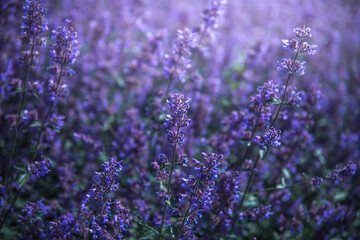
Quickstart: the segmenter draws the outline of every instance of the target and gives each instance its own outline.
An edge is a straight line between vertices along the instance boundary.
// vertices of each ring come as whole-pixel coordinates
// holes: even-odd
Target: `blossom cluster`
[[[41,5],[42,0],[26,0],[26,5],[22,8],[24,8],[24,13],[22,17],[21,29],[22,39],[23,44],[32,44],[35,46],[42,46],[46,45],[46,39],[38,37],[43,33],[48,30],[48,23],[45,17],[47,13],[47,9]]]
[[[354,175],[356,172],[357,168],[356,164],[351,161],[342,169],[338,168],[337,168],[330,172],[327,176],[327,178],[331,180],[335,185],[337,185],[344,179],[341,177],[349,175]]]
[[[52,39],[54,43],[50,45],[50,52],[51,66],[47,68],[49,73],[57,77],[56,79],[50,79],[48,84],[49,96],[50,101],[55,102],[58,97],[67,97],[69,92],[67,84],[60,84],[61,77],[66,76],[72,76],[76,72],[68,65],[73,65],[80,53],[78,45],[77,34],[71,26],[70,27],[71,20],[65,19],[66,25],[58,27],[57,29],[52,31]]]
[[[166,54],[164,58],[164,77],[170,81],[178,79],[182,82],[184,82],[186,78],[186,70],[191,68],[191,62],[190,58],[191,54],[191,48],[193,44],[194,40],[193,34],[190,29],[185,28],[184,30],[178,30],[177,34],[177,38],[173,45],[172,55]]]
[[[260,206],[250,210],[249,208],[247,211],[245,211],[240,213],[239,216],[240,221],[248,220],[253,221],[260,221],[264,219],[268,219],[270,216],[274,214],[270,209],[271,209],[271,205],[267,206]]]
[[[300,41],[299,43],[297,39],[286,40],[288,39],[282,40],[284,49],[288,49],[294,52],[296,52],[296,56],[300,53],[307,53],[311,55],[313,55],[316,53],[317,45],[311,45],[304,41],[305,38],[308,38],[312,37],[311,30],[309,27],[303,28],[295,28],[294,31],[294,35],[301,40]],[[279,63],[278,70],[279,71],[283,71],[283,73],[286,73],[293,74],[297,72],[300,72],[300,76],[305,74],[306,65],[305,67],[306,61],[301,61],[283,58]]]
[[[190,106],[189,101],[190,103],[190,99],[188,99],[184,100],[184,96],[183,94],[175,93],[170,101],[168,99],[168,103],[169,105],[171,110],[171,114],[166,115],[166,121],[163,125],[167,128],[167,132],[168,140],[171,143],[183,143],[184,141],[184,131],[179,128],[187,127],[191,122],[191,121],[187,116],[187,110]],[[175,127],[176,130],[170,130],[171,127]]]
[[[281,130],[277,129],[276,129],[273,127],[272,127],[261,136],[255,136],[255,137],[253,141],[254,143],[258,144],[260,149],[264,150],[265,148],[270,146],[279,147],[281,144],[280,139],[281,141]]]
[[[33,175],[37,177],[37,178],[42,177],[46,175],[52,170],[50,170],[52,167],[52,161],[44,156],[42,156],[42,160],[38,162],[37,160],[28,167],[28,171]]]
[[[172,209],[171,211],[173,215],[179,214],[177,209],[183,209],[187,208],[189,209],[184,217],[184,237],[189,239],[193,239],[195,231],[195,228],[204,211],[209,211],[211,207],[212,201],[212,192],[214,189],[216,179],[218,179],[218,175],[220,162],[223,157],[221,154],[217,154],[213,153],[210,154],[202,153],[203,163],[194,158],[192,161],[195,171],[195,176],[191,174],[188,178],[183,178],[184,186],[186,192],[182,194],[179,200],[179,205],[176,209]]]

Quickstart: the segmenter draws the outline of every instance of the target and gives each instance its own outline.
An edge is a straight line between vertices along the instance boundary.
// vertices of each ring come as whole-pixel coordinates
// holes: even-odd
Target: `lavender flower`
[[[318,207],[317,205],[316,207],[316,201],[313,201],[311,205],[310,212],[310,216],[316,221],[316,225],[320,225],[323,221],[324,219],[328,219],[330,218],[333,211],[333,207],[331,203],[325,202],[327,203],[322,204]]]
[[[156,170],[156,175],[155,177],[157,181],[162,181],[166,180],[169,176],[170,175],[166,173],[165,169],[162,169],[163,166],[165,166],[165,164],[169,164],[169,161],[165,154],[159,154],[157,161],[153,161],[151,164],[151,167]]]
[[[341,171],[338,167],[332,171],[327,175],[327,178],[331,180],[335,185],[337,185],[344,179],[341,177],[349,175],[353,175],[356,173],[357,167],[351,160]]]
[[[321,184],[323,180],[323,179],[319,177],[314,177],[316,178],[312,178],[310,181],[310,185],[315,188],[318,189],[319,189]]]
[[[298,55],[298,53],[302,53],[306,52],[309,54],[314,55],[316,52],[317,45],[310,45],[306,42],[303,41],[304,39],[312,36],[311,33],[311,29],[307,27],[307,28],[303,27],[305,28],[296,28],[294,29],[294,33],[296,37],[300,38],[300,43],[295,39],[288,40],[286,39],[282,40],[283,44],[283,48],[296,52],[296,58]],[[295,59],[293,60],[284,58],[280,61],[279,62],[278,71],[283,71],[284,75],[286,73],[292,74],[291,75],[297,72],[300,72],[300,76],[305,74],[306,65],[305,67],[306,62],[305,61],[301,62]]]
[[[42,7],[41,4],[42,0],[26,0],[26,5],[22,8],[24,8],[24,13],[22,19],[21,27],[22,31],[21,33],[23,36],[21,41],[25,44],[33,44],[36,46],[43,46],[47,44],[45,38],[38,38],[41,34],[48,30],[48,23],[45,17],[47,13],[47,9]]]
[[[28,125],[33,123],[38,120],[38,115],[37,111],[33,110],[34,111],[24,110],[24,113],[22,117],[21,116],[24,125]]]
[[[24,229],[22,236],[25,239],[37,239],[46,240],[48,235],[45,217],[50,213],[52,209],[48,206],[43,203],[43,198],[40,201],[34,202],[27,201],[23,209],[22,210],[22,214],[18,216],[18,223],[22,225]]]
[[[50,54],[51,62],[54,67],[54,63],[68,65],[73,65],[76,61],[76,60],[79,55],[79,50],[77,46],[78,43],[77,38],[77,32],[70,26],[71,20],[68,19],[64,21],[67,23],[62,27],[58,27],[57,29],[52,31],[52,39],[56,43],[50,45]],[[56,71],[54,75],[55,75],[59,72]],[[71,75],[68,71],[66,74]]]
[[[68,65],[73,65],[80,53],[79,49],[77,45],[77,34],[71,26],[70,27],[71,20],[66,20],[66,25],[63,27],[58,27],[57,30],[52,30],[52,39],[56,42],[50,45],[50,50],[51,66],[47,69],[52,75],[57,76],[57,80],[50,79],[49,84],[49,91],[50,101],[54,102],[58,97],[66,97],[69,91],[66,84],[60,85],[60,81],[62,76],[72,76],[76,72]]]
[[[42,177],[46,175],[51,171],[50,169],[52,168],[52,164],[51,160],[42,155],[41,157],[42,159],[40,162],[36,161],[33,163],[28,167],[28,171],[33,175],[37,177],[37,178]]]
[[[169,79],[168,87],[166,93],[168,93],[171,84],[173,80],[177,80],[178,79],[182,82],[184,82],[186,77],[186,70],[191,68],[191,61],[190,59],[191,53],[190,49],[193,44],[194,40],[193,33],[187,28],[183,30],[178,30],[177,39],[175,40],[171,56],[166,54],[164,58],[164,74],[166,79]]]
[[[50,234],[51,238],[55,240],[68,239],[73,239],[72,235],[73,229],[78,229],[76,221],[76,219],[72,213],[67,213],[62,215],[58,221],[54,222],[50,222],[50,228],[49,226]]]
[[[260,206],[255,208],[251,210],[249,209],[243,212],[239,213],[239,220],[242,221],[246,220],[253,221],[260,221],[264,219],[268,219],[268,218],[275,213],[273,213],[270,211],[271,205],[267,205],[269,206]]]
[[[87,195],[86,202],[92,199],[96,201],[100,201],[104,198],[104,194],[105,194],[116,191],[118,188],[118,183],[116,183],[116,181],[119,175],[119,173],[122,169],[121,161],[117,161],[115,158],[111,158],[111,159],[103,164],[103,172],[95,172],[96,177],[95,178],[95,182],[89,191]]]
[[[305,28],[306,27],[301,28],[297,27],[298,28],[294,28],[293,32],[295,36],[301,39],[309,37],[312,37],[311,30],[309,27]]]
[[[270,146],[277,147],[281,145],[280,138],[281,140],[281,135],[280,137],[281,131],[277,129],[276,129],[273,127],[272,126],[269,130],[264,133],[264,135],[260,136],[256,136],[253,141],[255,143],[259,145],[260,149],[264,150],[265,148]]]
[[[203,10],[203,17],[202,32],[206,32],[212,36],[212,32],[213,30],[218,28],[220,18],[223,14],[224,10],[224,6],[226,5],[227,1],[225,0],[210,0],[209,7]]]
[[[168,129],[167,132],[168,137],[168,141],[172,143],[180,143],[180,144],[184,142],[184,131],[179,128],[186,127],[190,124],[191,120],[187,118],[187,111],[190,107],[189,103],[191,99],[188,99],[184,101],[184,95],[177,93],[175,93],[172,97],[172,101],[168,101],[172,114],[166,116],[166,121],[163,125],[167,128],[174,127],[177,129],[175,131]]]
[[[254,110],[256,117],[257,115],[257,120],[253,121],[255,120],[252,118],[248,118],[247,125],[247,129],[252,130],[254,124],[255,124],[262,127],[267,128],[270,126],[270,122],[272,113],[271,111],[270,104],[273,102],[278,101],[278,99],[277,95],[279,91],[277,83],[276,85],[273,80],[270,80],[267,82],[262,86],[257,89],[258,93],[254,96],[250,97],[251,105],[250,103],[250,108]]]
[[[184,230],[183,236],[189,239],[194,238],[195,228],[199,220],[202,216],[204,210],[210,210],[212,203],[212,192],[214,188],[215,181],[218,177],[218,168],[220,164],[218,161],[224,157],[222,155],[213,153],[209,154],[203,153],[201,154],[204,159],[204,164],[195,159],[192,160],[195,170],[195,176],[191,175],[187,178],[183,178],[186,188],[187,192],[185,194],[181,194],[181,198],[179,201],[181,206],[180,208],[188,209],[184,216],[182,224],[180,228],[180,235],[183,228]],[[187,203],[188,207],[185,207]]]
[[[299,107],[302,100],[303,100],[304,92],[301,91],[297,92],[294,90],[290,92],[289,97],[288,104],[292,105],[290,106],[295,106]]]
[[[300,72],[300,75],[304,75],[305,73],[306,65],[305,67],[306,62],[305,61],[301,62],[296,60],[294,61],[290,59],[286,59],[284,58],[279,62],[278,70],[279,71],[281,71],[282,70],[284,74],[286,73],[293,74],[297,72]]]

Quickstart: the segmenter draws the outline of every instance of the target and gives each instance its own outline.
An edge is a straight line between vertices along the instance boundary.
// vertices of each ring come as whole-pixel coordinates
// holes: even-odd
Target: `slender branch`
[[[287,94],[287,92],[289,81],[290,79],[293,74],[294,73],[290,72],[287,79],[286,84],[285,91],[283,97],[276,114],[274,119],[271,125],[271,127],[274,126],[275,123],[281,110]],[[292,69],[295,63],[301,48],[303,41],[303,39],[301,39],[298,50],[297,51],[292,63]]]
[[[252,130],[250,139],[247,146],[244,156],[241,159],[239,163],[239,167],[241,167],[247,156],[249,152],[252,145],[252,141],[254,137],[256,130],[258,126],[261,113],[263,107],[262,103],[259,111],[259,116],[258,114],[256,122]]]
[[[249,179],[248,180],[244,194],[239,205],[234,213],[233,220],[233,224],[230,233],[231,233],[235,230],[238,218],[237,217],[240,212],[241,212],[244,202],[249,191],[256,171],[252,171],[252,172]],[[270,127],[274,126],[281,110],[287,94],[287,91],[290,79],[294,72],[290,72],[287,79],[286,84],[286,85],[283,97],[276,114],[274,119]],[[292,69],[295,63],[301,48],[303,41],[303,37],[300,42],[299,47],[293,60],[291,68]],[[254,165],[253,170],[257,167],[260,157],[260,153],[258,153],[257,158]],[[271,150],[270,146],[269,146],[264,157],[263,158],[264,161],[270,152]]]
[[[33,57],[35,45],[35,41],[33,39],[33,41],[30,52],[30,61],[28,66],[27,73],[22,85],[22,92],[19,109],[18,110],[18,116],[15,124],[19,123],[25,102],[27,91],[28,84],[31,66],[33,65]],[[18,135],[18,129],[15,129],[11,146],[10,156],[7,160],[5,167],[4,177],[3,179],[3,183],[5,183],[8,174],[10,170],[11,162],[11,161],[13,157],[16,145],[16,143]]]
[[[178,235],[176,239],[177,240],[180,238],[182,230],[185,224],[186,219],[190,210],[192,206],[192,202],[191,202],[187,210],[182,222]]]
[[[267,192],[281,190],[287,189],[299,186],[300,185],[302,185],[306,183],[309,183],[311,179],[307,180],[306,180],[296,183],[295,183],[291,185],[280,187],[282,188],[276,187],[266,188],[266,189],[259,191],[251,193],[253,194],[258,194],[263,192]]]
[[[35,147],[35,151],[30,161],[31,164],[35,159],[39,150],[39,145],[43,131],[44,131],[46,122],[49,116],[54,105],[54,102],[51,102],[51,104],[47,113],[42,123],[40,132],[39,133],[37,138],[37,142]],[[1,229],[5,221],[7,216],[12,208],[13,208],[15,203],[21,192],[24,186],[30,177],[29,173],[27,173],[23,181],[23,185],[21,186],[19,190],[16,194],[10,206],[7,211],[6,210],[2,223],[1,221],[0,229]],[[64,63],[64,59],[62,59],[62,60],[59,77],[58,77],[57,81],[57,85],[55,91],[56,93],[59,87],[61,78],[63,73],[62,74]]]
[[[178,235],[176,239],[177,240],[180,238],[182,230],[185,224],[185,222],[187,218],[187,217],[192,215],[196,209],[194,210],[189,214],[189,210],[190,211],[193,204],[192,198],[191,196],[191,201],[189,206],[187,210],[185,215],[184,215],[183,219]],[[196,198],[195,202],[197,202],[201,194]],[[194,195],[195,197],[198,193],[198,188],[196,192]],[[197,185],[199,185],[199,181],[197,181]]]
[[[231,233],[235,230],[237,222],[237,217],[239,212],[241,211],[247,195],[249,191],[255,174],[255,170],[258,164],[260,157],[260,155],[258,154],[253,168],[251,172],[251,174],[246,186],[246,188],[241,200],[240,204],[239,205],[234,213],[233,220],[233,224],[230,233]]]
[[[131,214],[138,220],[134,220],[134,219],[132,220],[146,227],[150,230],[157,234],[159,234],[159,232],[157,230],[150,226],[141,219],[137,218],[139,217],[131,211],[130,210],[130,214]],[[142,223],[139,223],[140,222]]]
[[[172,159],[171,166],[170,174],[167,186],[167,194],[169,194],[171,190],[171,183],[173,171],[174,167],[176,150],[178,137],[179,135],[180,127],[178,127],[177,130],[176,141],[174,144]],[[159,233],[159,240],[161,239],[162,231],[163,226],[165,218],[167,206],[167,203],[165,202],[163,210],[162,219],[160,228]],[[180,123],[180,118],[179,121]]]
[[[45,117],[41,125],[41,128],[37,138],[35,149],[35,151],[31,159],[30,163],[31,163],[35,160],[38,153],[42,135],[45,129],[46,123],[49,117],[55,102],[56,101],[52,101]],[[55,93],[57,92],[59,87],[62,75],[63,75],[64,59],[62,59],[59,76],[58,75],[57,83],[55,91]]]

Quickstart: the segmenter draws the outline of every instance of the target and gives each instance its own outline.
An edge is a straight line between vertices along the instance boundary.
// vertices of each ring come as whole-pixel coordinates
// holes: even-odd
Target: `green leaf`
[[[278,99],[277,98],[273,99],[269,101],[268,102],[268,103],[276,105],[276,104],[280,104],[282,102]]]
[[[282,168],[282,171],[286,179],[290,179],[291,178],[291,174],[289,170],[286,168]]]
[[[24,173],[28,172],[27,171],[27,166],[19,164],[15,165],[13,167],[18,170]]]
[[[160,189],[166,192],[167,192],[167,191],[166,187],[165,187],[163,182],[161,180],[160,183]]]
[[[169,200],[164,201],[172,208],[171,201]]]
[[[27,172],[23,174],[22,174],[19,179],[18,182],[19,188],[22,188],[28,180],[30,178],[30,174],[31,173]]]
[[[167,163],[163,164],[160,168],[161,171],[163,171],[167,169],[171,166],[171,163]]]
[[[165,119],[167,114],[163,113],[159,115],[158,120],[159,122],[163,122]]]
[[[119,87],[121,88],[125,87],[125,82],[123,78],[119,76],[115,76],[115,80]]]
[[[260,158],[263,159],[264,159],[267,154],[267,153],[269,149],[266,145],[264,150],[260,149],[259,152]]]
[[[259,152],[260,158],[263,159],[265,155],[265,150],[260,149]]]
[[[309,179],[309,177],[306,173],[302,172],[302,175],[307,179]]]
[[[282,179],[282,184],[285,188],[287,186],[285,180],[284,176]]]
[[[341,192],[337,192],[334,197],[334,201],[337,202],[338,202],[342,201],[346,199],[348,195],[348,192],[347,191],[343,191]]]
[[[21,88],[17,88],[15,92],[17,93],[21,93],[26,91],[25,90]]]
[[[111,129],[111,125],[116,121],[116,117],[113,115],[112,115],[108,117],[102,128],[102,131],[106,131],[110,129]]]
[[[36,121],[32,123],[28,126],[31,128],[36,127],[41,127],[41,123],[38,121]]]
[[[318,148],[315,152],[315,156],[318,157],[318,158],[323,165],[325,165],[326,161],[322,151],[323,150],[319,148],[319,150]]]

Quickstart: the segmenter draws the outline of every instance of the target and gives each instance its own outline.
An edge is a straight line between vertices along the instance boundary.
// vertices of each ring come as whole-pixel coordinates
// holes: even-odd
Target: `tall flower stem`
[[[257,116],[257,119],[255,124],[251,132],[250,140],[249,141],[246,148],[244,155],[241,159],[239,163],[238,164],[238,165],[241,169],[241,167],[246,158],[249,153],[250,149],[252,145],[252,141],[255,135],[255,133],[257,129],[259,122],[260,116]],[[262,105],[261,105],[259,112],[260,115],[263,107]]]
[[[41,125],[41,128],[36,141],[35,150],[30,162],[31,164],[35,160],[38,153],[42,135],[45,129],[46,123],[49,117],[54,105],[55,101],[52,101],[50,105],[46,115]],[[59,87],[61,79],[63,72],[64,61],[62,61],[60,69],[60,72],[58,77],[57,82],[55,93],[56,93]]]
[[[43,131],[44,131],[47,120],[50,115],[51,112],[54,105],[54,101],[52,101],[45,117],[41,125],[41,128],[37,138],[37,142],[35,147],[35,151],[29,163],[33,163],[36,158],[37,154],[39,150],[39,145],[42,135]],[[31,173],[27,172],[18,191],[14,197],[13,201],[12,201],[10,206],[6,212],[2,221],[0,224],[0,229],[1,229],[6,219],[6,218],[10,211],[14,206],[24,186],[29,179],[30,178],[30,174]],[[56,92],[60,84],[60,82],[63,72],[62,74],[64,63],[64,61],[62,61],[59,77],[58,76],[57,83]]]
[[[169,194],[171,190],[171,184],[173,171],[175,163],[175,159],[177,144],[177,142],[174,143],[173,152],[171,166],[169,178],[167,186],[167,194]],[[162,231],[163,226],[165,218],[167,206],[167,205],[166,201],[164,205],[162,217],[161,224],[159,231],[159,240],[161,239]],[[178,127],[177,130],[176,140],[178,139],[179,135],[180,127]]]
[[[23,81],[22,89],[22,93],[21,97],[20,104],[18,111],[18,115],[16,123],[20,121],[21,116],[25,103],[29,78],[31,66],[33,65],[33,57],[35,45],[34,40],[33,41],[30,52],[30,61],[27,69],[27,73],[25,79],[25,81]],[[11,161],[13,157],[16,145],[16,143],[18,135],[18,130],[17,128],[14,132],[13,138],[11,146],[10,155],[6,162],[4,175],[3,182],[4,184],[5,182],[8,174],[10,170],[11,162]]]
[[[271,125],[271,127],[274,126],[275,123],[281,110],[287,94],[288,85],[291,77],[293,74],[294,73],[290,72],[287,79],[286,84],[286,85],[283,97],[276,114],[274,119]],[[303,38],[301,38],[301,40],[299,44],[299,48],[298,48],[295,56],[292,63],[292,66],[293,68],[295,63],[301,48],[303,42]]]
[[[249,178],[246,186],[245,191],[242,197],[241,201],[239,205],[236,209],[235,213],[234,211],[233,222],[232,227],[230,233],[233,233],[234,229],[235,230],[237,223],[238,215],[240,211],[241,211],[247,195],[249,191],[255,174],[255,170],[258,164],[260,157],[260,155],[258,154],[253,168],[252,168],[250,177]]]
[[[152,128],[150,135],[149,142],[149,156],[151,156],[151,153],[154,152],[153,150],[156,144],[156,138],[154,144],[152,144],[155,133],[154,134],[155,130]],[[170,79],[169,79],[165,94],[163,95],[162,100],[161,102],[164,103],[169,93],[170,87],[174,77],[173,76],[175,75],[171,74]],[[178,63],[179,60],[181,56],[179,55],[175,63],[174,68],[174,69],[173,73],[175,73],[177,69]],[[160,118],[156,119],[159,120],[159,119]]]
[[[176,239],[177,240],[180,238],[182,230],[185,224],[186,219],[192,206],[192,202],[191,202],[187,210],[182,222],[178,235]]]
[[[258,153],[257,156],[254,166],[251,172],[251,174],[247,182],[246,188],[241,200],[241,201],[238,207],[236,207],[236,211],[234,212],[233,221],[232,227],[230,233],[233,233],[236,227],[238,219],[238,215],[241,211],[243,207],[244,202],[248,193],[249,193],[251,186],[255,173],[254,168],[255,170],[257,166],[260,158],[260,153]],[[290,80],[290,79],[293,74],[294,73],[290,72],[287,79],[283,97],[282,98],[281,102],[277,111],[274,119],[270,126],[272,128],[275,124],[277,119],[286,98],[288,87]],[[298,48],[292,63],[292,67],[290,68],[293,68],[301,48],[303,42],[303,38],[302,37]],[[271,149],[269,146],[263,158],[263,160],[265,160],[268,154],[271,150]]]
[[[192,199],[191,202],[187,210],[185,215],[184,215],[183,219],[178,235],[176,239],[177,240],[180,238],[182,232],[183,226],[184,228],[185,223],[190,211],[193,204],[193,203]],[[195,202],[197,202],[199,198],[198,196]],[[196,196],[197,195],[197,191],[194,195]],[[194,211],[189,214],[191,215]],[[197,183],[198,185],[198,182]]]

